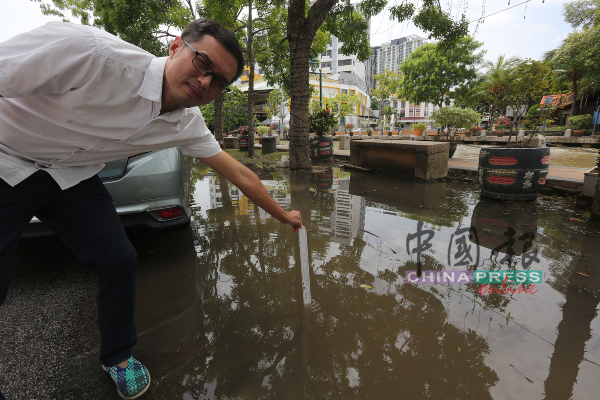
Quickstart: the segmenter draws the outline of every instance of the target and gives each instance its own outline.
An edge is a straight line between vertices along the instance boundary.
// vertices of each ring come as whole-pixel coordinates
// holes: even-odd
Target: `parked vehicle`
[[[188,158],[182,155],[180,148],[176,147],[163,150],[140,154],[106,163],[105,167],[98,174],[111,195],[116,209],[123,223],[126,228],[137,226],[155,229],[188,224],[190,217],[190,163]],[[53,232],[44,224],[34,217],[23,233],[21,237],[31,237],[49,235]]]

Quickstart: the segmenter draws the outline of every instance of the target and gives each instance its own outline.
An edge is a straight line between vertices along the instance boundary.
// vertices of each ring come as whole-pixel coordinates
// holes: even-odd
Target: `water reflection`
[[[303,307],[297,235],[251,203],[225,180],[211,174],[201,183],[210,198],[210,208],[195,211],[192,227],[197,241],[198,272],[205,286],[203,305],[204,340],[195,360],[161,380],[149,397],[194,399],[215,398],[397,398],[400,392],[403,399],[444,398],[538,398],[544,393],[558,396],[562,389],[551,386],[556,381],[573,389],[573,377],[589,376],[591,363],[581,364],[582,372],[573,369],[581,363],[584,346],[598,346],[600,339],[590,339],[591,318],[572,317],[581,304],[567,295],[561,322],[557,305],[563,295],[547,284],[536,297],[509,296],[498,293],[479,295],[477,285],[404,285],[404,272],[417,269],[416,256],[405,249],[406,237],[420,226],[433,231],[432,247],[421,255],[424,270],[458,269],[449,265],[449,246],[459,230],[475,228],[480,236],[482,258],[488,259],[510,225],[518,238],[534,232],[527,249],[520,242],[515,245],[514,258],[523,257],[523,251],[540,250],[540,261],[535,266],[562,280],[570,264],[561,262],[551,268],[552,229],[564,232],[565,218],[553,220],[551,230],[545,210],[525,209],[519,204],[501,207],[478,200],[470,189],[454,184],[422,184],[383,176],[344,172],[338,169],[322,168],[311,173],[293,172],[283,177],[280,170],[263,167],[254,170],[263,180],[264,185],[285,208],[301,210],[308,235],[311,272],[312,308]],[[483,269],[508,268],[498,260],[482,264]],[[586,314],[598,306],[594,301],[585,303]],[[578,246],[590,246],[599,241],[591,236],[590,242]],[[587,267],[575,270],[589,274],[589,257]],[[565,348],[562,342],[568,337],[574,337]],[[556,339],[549,333],[559,326]],[[585,385],[579,393],[592,393]],[[488,220],[500,222],[506,226],[497,226]],[[474,269],[472,263],[460,269]]]
[[[552,400],[567,400],[572,398],[574,388],[579,372],[579,365],[583,362],[590,362],[585,357],[586,343],[591,339],[591,325],[598,313],[598,307],[600,303],[600,295],[597,291],[600,286],[600,281],[595,273],[589,274],[597,268],[597,258],[593,259],[582,255],[576,263],[567,286],[565,302],[562,308],[562,320],[557,328],[558,334],[555,344],[550,364],[549,373],[545,381],[545,399]],[[597,247],[598,242],[595,236],[588,235],[574,235],[573,240],[580,241],[584,249],[591,251]]]
[[[535,203],[510,204],[482,198],[477,204],[472,212],[471,225],[476,231],[479,245],[496,252],[516,256],[520,256],[531,249],[536,235],[538,217]]]

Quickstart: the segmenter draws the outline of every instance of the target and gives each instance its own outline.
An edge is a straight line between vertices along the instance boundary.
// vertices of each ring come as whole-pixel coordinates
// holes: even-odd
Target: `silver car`
[[[137,226],[152,228],[159,228],[170,227],[187,224],[190,219],[190,174],[191,158],[184,156],[179,148],[175,147],[163,150],[140,154],[130,157],[106,163],[105,167],[98,174],[113,198],[113,202],[123,224],[127,228]],[[32,237],[52,234],[51,229],[34,217],[23,233],[21,237]]]

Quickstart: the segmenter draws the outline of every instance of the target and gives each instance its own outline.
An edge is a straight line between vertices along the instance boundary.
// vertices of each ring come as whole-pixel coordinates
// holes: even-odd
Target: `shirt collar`
[[[159,116],[160,110],[160,105],[162,98],[162,89],[165,64],[169,57],[161,57],[157,58],[153,58],[146,69],[142,85],[137,94],[151,101],[156,102],[153,112],[153,118],[157,118],[164,119],[170,122],[176,122],[183,118],[185,112],[185,108],[179,108],[163,115]]]
[[[158,58],[153,58],[146,69],[142,85],[138,93],[141,96],[149,100],[157,102],[161,102],[162,89],[164,70],[168,57],[162,57]]]

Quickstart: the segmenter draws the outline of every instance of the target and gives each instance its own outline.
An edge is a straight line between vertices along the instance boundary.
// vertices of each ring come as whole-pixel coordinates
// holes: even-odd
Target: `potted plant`
[[[392,136],[392,131],[390,130],[391,128],[390,124],[386,122],[386,123],[383,124],[383,131],[387,131],[388,136]]]
[[[370,126],[366,128],[366,131],[368,136],[372,136],[373,130]]]
[[[349,124],[345,124],[344,127],[346,131],[351,136],[353,136],[353,132],[352,129],[354,128],[354,124],[348,123]]]
[[[337,122],[333,113],[327,109],[317,109],[309,113],[309,131],[315,133],[315,138],[311,140],[310,149],[310,155],[312,160],[323,161],[330,161],[333,156],[333,138],[326,134],[336,126]]]
[[[441,127],[446,133],[446,140],[448,140],[450,145],[449,150],[449,157],[452,157],[457,148],[457,142],[450,139],[458,129],[462,129],[473,126],[481,121],[481,115],[473,110],[469,109],[451,106],[449,107],[444,107],[432,113],[430,117],[435,125]]]
[[[424,131],[427,129],[427,128],[426,124],[422,123],[418,123],[414,125],[413,125],[412,129],[415,133],[415,136],[422,136]]]
[[[512,121],[502,119],[496,122],[500,125],[505,125],[508,121],[508,140],[506,146],[482,148],[480,152],[479,165],[479,179],[481,186],[481,196],[505,200],[535,200],[539,192],[545,184],[549,168],[550,150],[545,144],[542,136],[537,136],[538,129],[546,123],[551,110],[555,109],[557,105],[551,97],[529,114],[529,124],[535,128],[524,137],[512,137],[527,113],[527,105],[535,102],[551,87],[550,68],[542,62],[531,60],[525,60],[517,66],[510,80],[506,81],[504,91],[502,95],[507,107],[512,113]]]
[[[572,131],[574,137],[579,137],[583,136],[584,128],[592,123],[592,115],[588,114],[586,115],[582,115],[574,116],[569,119],[569,125]]]
[[[263,144],[262,143],[263,136],[267,136],[267,135],[269,131],[269,127],[264,125],[260,125],[257,127],[255,127],[256,136],[257,136],[259,144]]]
[[[498,117],[495,122],[494,126],[495,126],[496,135],[499,137],[503,137],[506,131],[510,129],[511,122],[508,118],[504,117]]]
[[[247,151],[248,149],[248,141],[249,139],[248,134],[249,130],[248,126],[242,126],[233,132],[238,135],[238,146],[240,151]]]
[[[268,154],[276,151],[276,138],[272,136],[272,131],[270,126],[263,125],[259,125],[259,126],[255,128],[259,142],[262,146],[262,154]]]

